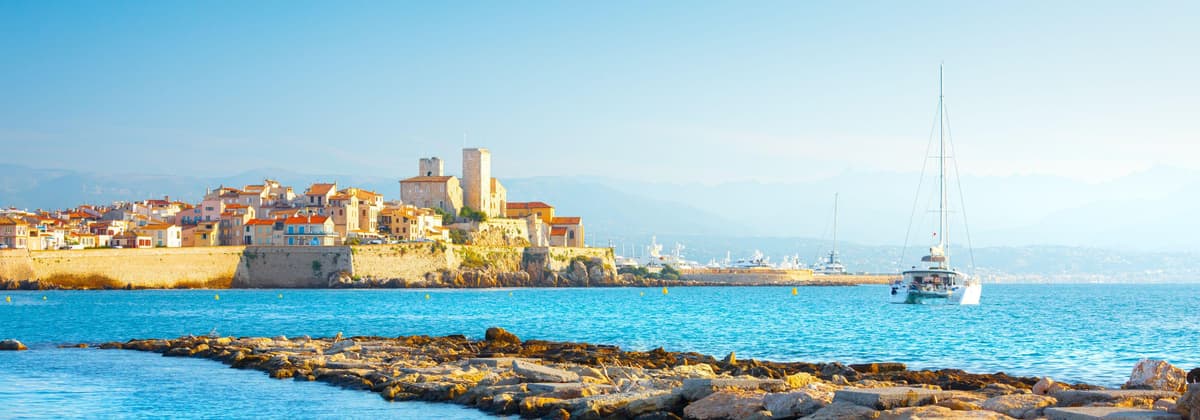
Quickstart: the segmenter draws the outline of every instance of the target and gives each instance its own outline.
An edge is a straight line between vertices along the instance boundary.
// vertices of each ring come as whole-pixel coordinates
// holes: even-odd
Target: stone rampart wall
[[[243,247],[202,247],[198,248],[110,249],[63,250],[31,252],[29,257],[35,279],[43,283],[74,288],[229,288],[241,257]]]

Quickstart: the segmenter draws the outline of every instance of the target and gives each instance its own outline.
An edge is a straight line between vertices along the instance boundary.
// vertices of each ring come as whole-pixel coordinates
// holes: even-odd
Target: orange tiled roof
[[[550,224],[555,225],[576,225],[581,223],[581,217],[553,217]]]
[[[283,222],[286,224],[324,224],[328,218],[327,216],[295,216],[293,217],[289,217]]]
[[[563,227],[553,227],[550,232],[551,236],[565,236],[567,233],[567,228]]]
[[[327,195],[330,191],[334,189],[335,184],[314,183],[306,190],[305,195]]]
[[[402,183],[415,182],[442,183],[446,182],[452,178],[452,176],[419,176],[410,178],[400,181]]]
[[[241,204],[233,203],[234,204],[229,204],[225,205],[226,210],[227,209],[241,209],[248,208],[249,206]]]
[[[505,205],[507,209],[523,209],[527,210],[529,209],[552,208],[554,207],[543,202],[537,201],[531,202],[509,202]]]
[[[251,219],[244,224],[247,225],[273,225],[277,220],[269,219]]]
[[[168,229],[175,226],[171,224],[161,223],[154,223],[152,224],[148,224],[140,229],[145,230],[163,230]]]
[[[4,217],[0,217],[0,225],[29,225],[25,221],[6,216],[2,216]]]

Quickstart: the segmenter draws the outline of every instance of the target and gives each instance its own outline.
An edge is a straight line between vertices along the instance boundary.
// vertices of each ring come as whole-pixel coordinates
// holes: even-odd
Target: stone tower
[[[418,176],[444,176],[444,165],[442,160],[437,157],[432,157],[428,158],[420,158],[420,172]]]
[[[490,208],[490,192],[491,169],[490,152],[484,148],[464,148],[463,153],[463,177],[464,205],[478,211],[488,212]]]

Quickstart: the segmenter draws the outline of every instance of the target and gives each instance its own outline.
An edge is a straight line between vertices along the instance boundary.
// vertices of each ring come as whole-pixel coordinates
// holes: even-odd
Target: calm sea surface
[[[217,333],[236,336],[297,336],[453,334],[481,337],[489,326],[501,326],[525,338],[617,344],[626,349],[696,351],[721,357],[733,350],[741,357],[783,361],[904,362],[912,368],[959,368],[975,372],[1003,372],[1112,386],[1124,382],[1138,358],[1162,358],[1188,370],[1200,365],[1200,284],[1160,285],[985,285],[982,305],[961,307],[888,304],[885,286],[800,288],[798,297],[788,288],[671,288],[666,296],[658,289],[333,290],[222,290],[2,292],[12,303],[0,302],[0,338],[18,338],[32,349],[26,352],[0,352],[0,417],[259,417],[481,417],[479,412],[445,404],[389,403],[373,393],[342,390],[319,383],[272,380],[261,372],[236,370],[209,360],[167,358],[151,353],[54,348],[61,343],[119,341]]]

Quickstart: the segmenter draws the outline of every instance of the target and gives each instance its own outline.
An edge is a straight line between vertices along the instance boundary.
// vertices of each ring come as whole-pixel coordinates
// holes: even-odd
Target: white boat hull
[[[912,289],[907,284],[894,283],[891,287],[891,302],[901,304],[939,304],[962,305],[979,305],[981,297],[982,286],[977,280],[963,285],[953,287],[947,292],[941,293]]]

